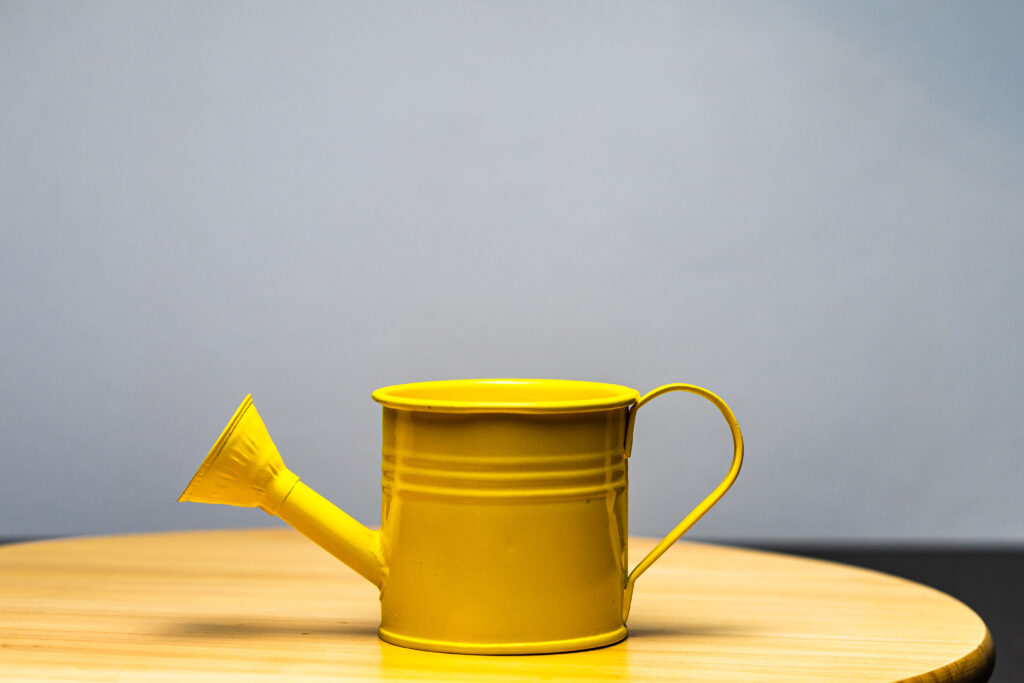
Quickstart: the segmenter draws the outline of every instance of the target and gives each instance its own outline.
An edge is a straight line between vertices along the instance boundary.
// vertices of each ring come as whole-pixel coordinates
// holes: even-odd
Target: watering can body
[[[495,413],[440,413],[383,408],[383,497],[381,535],[388,575],[381,592],[382,617],[380,635],[387,642],[419,648],[463,652],[532,652],[582,649],[615,643],[626,636],[622,606],[625,582],[627,526],[625,435],[628,412],[626,407],[584,412],[539,414]]]
[[[733,430],[736,453],[729,477],[630,574],[627,559],[627,467],[636,409],[661,389],[642,398],[627,386],[548,380],[468,380],[400,385],[374,391],[374,399],[383,405],[383,463],[381,524],[378,531],[369,530],[311,490],[285,467],[248,397],[180,499],[257,506],[278,516],[380,587],[381,615],[379,637],[396,645],[445,652],[491,654],[561,652],[609,645],[625,638],[630,599],[636,577],[723,494],[738,471],[743,449],[738,427]]]

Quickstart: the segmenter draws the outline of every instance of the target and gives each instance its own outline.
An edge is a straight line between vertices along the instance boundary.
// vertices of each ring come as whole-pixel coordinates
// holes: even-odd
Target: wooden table
[[[476,656],[427,653],[392,646],[377,640],[378,604],[374,587],[289,529],[262,529],[81,538],[0,547],[0,678],[26,680],[137,681],[290,681],[391,680],[626,679],[737,681],[986,681],[994,659],[991,637],[980,618],[956,599],[924,586],[868,570],[776,554],[704,544],[677,544],[638,582],[630,623],[631,636],[622,644],[586,652],[527,656]],[[630,555],[637,558],[653,541],[632,538]]]

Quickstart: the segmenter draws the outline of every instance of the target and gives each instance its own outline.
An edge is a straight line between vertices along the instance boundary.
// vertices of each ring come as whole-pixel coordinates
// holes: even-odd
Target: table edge
[[[895,683],[934,683],[946,681],[958,683],[986,683],[991,677],[994,670],[996,656],[994,642],[986,624],[984,638],[976,648],[962,657],[932,671],[898,681]]]

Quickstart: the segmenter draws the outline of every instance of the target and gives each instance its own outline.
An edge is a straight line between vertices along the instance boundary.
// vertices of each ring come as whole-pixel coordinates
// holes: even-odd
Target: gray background
[[[306,481],[367,523],[379,519],[379,407],[368,398],[373,388],[397,382],[471,376],[549,376],[610,381],[646,390],[671,380],[706,384],[733,404],[748,441],[748,462],[733,492],[694,531],[699,538],[1024,541],[1022,513],[1022,223],[1024,219],[1024,5],[1017,3],[378,3],[5,3],[0,11],[0,536],[94,533],[278,523],[259,512],[173,502],[242,397],[250,391],[287,461]],[[632,469],[632,532],[654,534],[666,531],[725,473],[729,432],[710,404],[673,394],[646,407],[639,420]]]

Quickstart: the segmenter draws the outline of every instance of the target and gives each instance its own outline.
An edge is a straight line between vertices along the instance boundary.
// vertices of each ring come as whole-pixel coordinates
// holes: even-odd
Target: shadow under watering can
[[[386,387],[372,394],[383,407],[383,499],[380,531],[370,530],[315,492],[286,467],[249,395],[243,402],[178,500],[260,508],[277,516],[380,588],[381,610],[380,638],[395,645],[442,652],[493,654],[562,652],[610,645],[627,637],[626,620],[636,579],[723,496],[739,473],[743,455],[742,435],[730,408],[712,392],[689,384],[667,384],[643,396],[628,386],[561,380],[498,379],[427,382]],[[648,401],[671,390],[694,393],[715,403],[729,424],[734,443],[732,466],[722,483],[630,572],[627,563],[627,470],[636,411]]]

